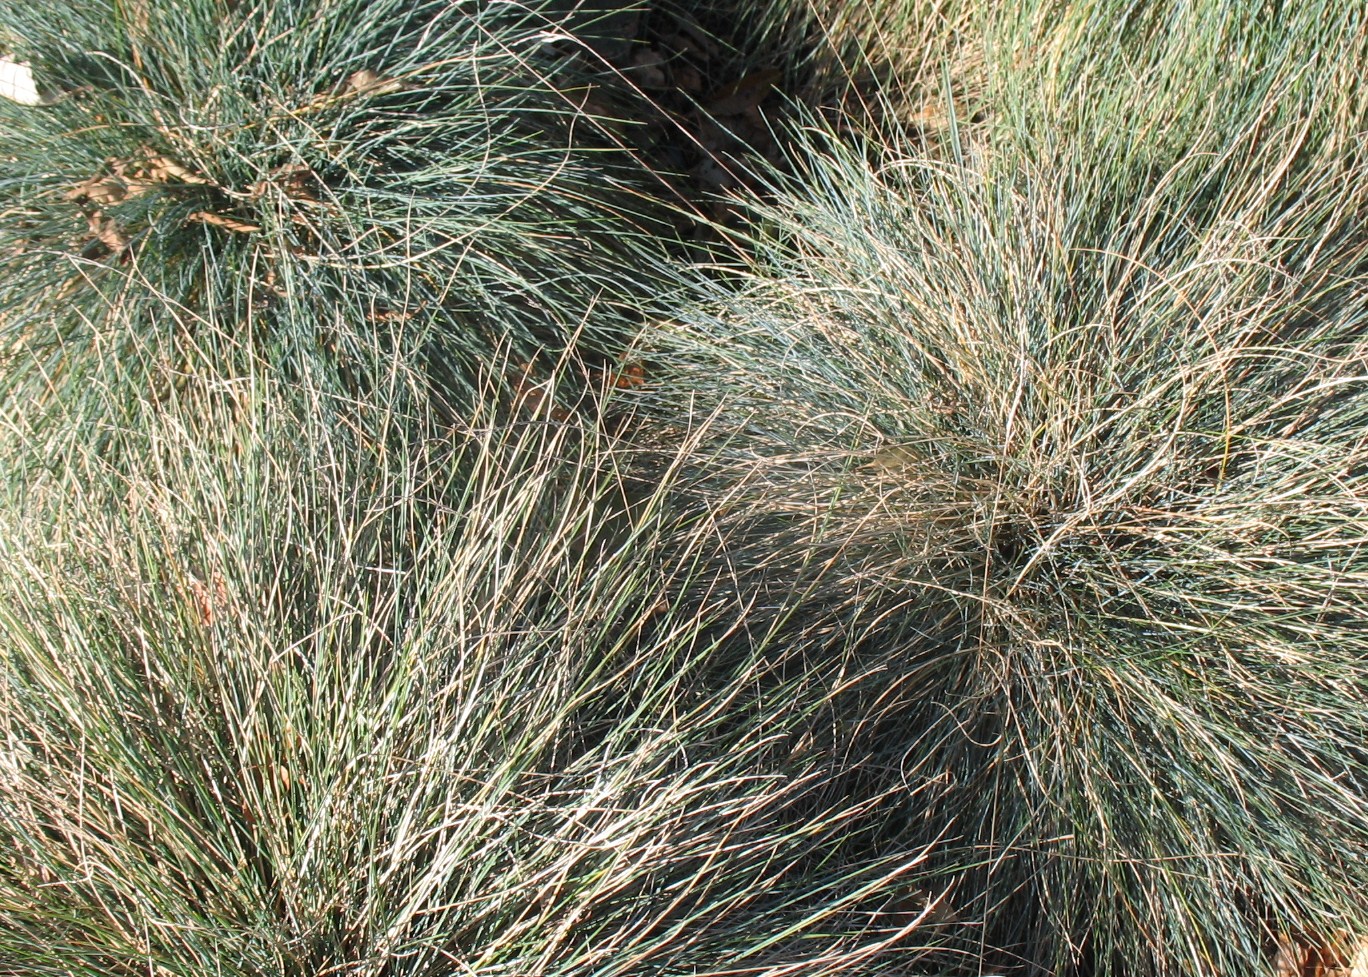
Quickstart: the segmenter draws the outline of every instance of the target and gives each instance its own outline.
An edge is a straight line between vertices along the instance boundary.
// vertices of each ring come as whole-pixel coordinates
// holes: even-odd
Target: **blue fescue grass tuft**
[[[5,766],[0,772],[0,958],[33,974],[725,974],[899,973],[926,949],[935,894],[918,886],[925,851],[856,845],[880,799],[822,791],[831,775],[819,756],[793,748],[810,706],[773,682],[762,650],[723,653],[724,638],[741,626],[728,602],[702,613],[679,596],[702,588],[708,562],[666,548],[664,489],[622,483],[614,446],[591,421],[556,420],[553,396],[517,415],[474,414],[459,431],[394,452],[366,452],[263,375],[232,409],[207,408],[200,428],[158,415],[144,420],[138,474],[93,455],[5,498],[0,613],[7,642],[0,668]]]
[[[733,19],[738,50],[697,61],[771,77],[821,120],[774,137],[728,204],[728,225],[689,244],[714,261],[680,269],[654,194],[685,184],[645,169],[632,135],[632,74],[596,49],[623,11],[574,3],[144,2],[0,10],[4,53],[30,62],[54,104],[0,109],[0,962],[30,974],[783,975],[1049,973],[1079,977],[1269,973],[1278,946],[1318,946],[1368,933],[1368,637],[1368,283],[1361,13],[1351,4],[1140,6],[1118,3],[763,5]],[[710,4],[676,23],[721,18]]]
[[[284,375],[345,397],[376,399],[388,376],[406,377],[409,400],[464,408],[495,352],[512,349],[523,360],[568,347],[610,357],[634,326],[632,307],[650,286],[621,270],[664,254],[663,229],[637,184],[646,178],[625,147],[614,144],[607,122],[580,110],[590,88],[592,64],[562,5],[407,3],[196,3],[94,4],[4,11],[0,24],[45,85],[63,92],[51,107],[0,106],[0,190],[6,197],[0,318],[4,324],[3,393],[35,412],[57,397],[71,402],[92,386],[120,385],[131,402],[194,374],[235,375],[257,357]]]
[[[990,47],[1006,59],[984,115],[930,154],[919,140],[852,148],[814,130],[793,176],[774,176],[774,202],[753,205],[752,260],[720,274],[657,338],[663,385],[696,390],[689,410],[721,415],[686,497],[711,510],[727,559],[793,659],[826,674],[838,717],[824,744],[872,783],[903,786],[909,812],[887,830],[905,841],[946,833],[934,863],[954,884],[991,967],[1034,963],[1060,973],[1259,973],[1280,935],[1368,929],[1368,765],[1361,609],[1368,592],[1362,545],[1368,532],[1368,294],[1359,96],[1337,85],[1363,57],[1347,10],[1304,21],[1295,11],[1273,26],[1227,18],[1209,31],[1161,20],[1124,34],[1121,11],[1092,23],[1078,10],[1000,28]],[[1011,63],[1020,37],[1059,57],[1040,70]],[[675,401],[656,398],[655,411],[683,424]],[[1284,55],[1318,51],[1314,71]]]

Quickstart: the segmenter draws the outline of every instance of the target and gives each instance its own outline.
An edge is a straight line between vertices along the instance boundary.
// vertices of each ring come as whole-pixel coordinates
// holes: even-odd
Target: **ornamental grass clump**
[[[478,411],[460,431],[398,451],[367,451],[270,377],[259,377],[235,408],[206,406],[196,428],[149,406],[138,474],[95,454],[5,491],[0,538],[0,738],[0,960],[23,973],[77,975],[582,975],[903,973],[929,941],[937,893],[917,886],[925,851],[863,845],[875,799],[824,793],[825,765],[792,745],[809,709],[780,685],[764,697],[765,655],[719,651],[739,625],[730,604],[688,610],[682,576],[709,572],[705,561],[664,557],[661,498],[617,478],[618,458],[593,423],[556,419],[555,392],[514,418]]]
[[[562,351],[574,334],[586,355],[609,356],[634,323],[624,304],[646,277],[621,271],[662,246],[635,186],[642,174],[589,104],[593,57],[572,31],[592,28],[596,15],[581,5],[348,0],[344,2],[229,3],[140,1],[6,6],[0,13],[0,36],[54,98],[46,107],[0,102],[0,393],[33,414],[58,400],[69,404],[93,387],[118,386],[130,402],[198,376],[238,376],[255,357],[288,378],[350,398],[373,398],[386,377],[406,377],[413,402],[464,405],[495,350],[526,360],[545,348]]]
[[[716,417],[684,500],[710,513],[757,630],[765,621],[832,719],[817,735],[852,791],[902,786],[907,814],[882,820],[883,837],[911,844],[944,833],[932,862],[982,951],[965,969],[1071,974],[1251,974],[1271,971],[1274,944],[1368,931],[1368,558],[1368,268],[1362,95],[1343,83],[1365,56],[1346,9],[1252,25],[1149,23],[1144,45],[1107,19],[1038,27],[1041,49],[1076,59],[1045,72],[1013,63],[1015,34],[1003,27],[989,124],[965,128],[938,159],[918,155],[914,143],[852,148],[813,132],[796,176],[775,179],[775,202],[753,206],[752,262],[724,272],[656,336],[662,388],[690,387],[689,411]],[[682,397],[668,396],[653,409],[680,425]],[[1093,56],[1064,44],[1086,26]]]

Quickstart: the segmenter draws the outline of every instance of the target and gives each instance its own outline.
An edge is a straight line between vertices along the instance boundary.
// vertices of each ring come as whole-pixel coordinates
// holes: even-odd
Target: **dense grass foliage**
[[[237,3],[149,1],[11,5],[0,16],[0,27],[46,88],[64,93],[51,108],[0,105],[0,192],[5,193],[1,305],[4,393],[34,411],[58,397],[68,404],[95,387],[118,386],[131,401],[190,375],[231,375],[256,356],[281,375],[370,401],[397,395],[375,387],[399,379],[409,400],[469,403],[479,369],[497,348],[525,360],[582,332],[579,349],[611,353],[633,324],[625,298],[642,295],[646,255],[664,253],[636,215],[645,207],[632,185],[643,177],[585,106],[589,91],[586,46],[569,33],[568,5],[422,2]],[[573,23],[592,25],[595,16],[582,10]]]
[[[1355,4],[1033,2],[1008,6],[955,0],[621,6],[541,0],[112,1],[9,6],[0,12],[0,52],[30,63],[51,104],[0,106],[0,972],[47,974],[439,977],[1052,974],[1068,977],[1272,974],[1278,949],[1317,954],[1368,932],[1368,216],[1364,16]],[[703,170],[720,159],[742,175],[709,184]]]
[[[719,642],[739,625],[729,604],[707,615],[679,607],[673,574],[698,572],[662,556],[658,497],[639,491],[631,506],[591,425],[551,424],[548,410],[511,424],[480,417],[444,443],[412,447],[400,468],[324,436],[265,380],[246,420],[221,415],[217,443],[172,424],[154,424],[156,471],[135,479],[97,461],[63,475],[68,502],[6,508],[0,598],[7,650],[0,700],[6,761],[0,777],[0,960],[29,974],[646,974],[763,973],[902,972],[932,897],[915,885],[923,852],[890,849],[875,857],[860,843],[873,799],[834,795],[812,805],[828,774],[819,756],[790,755],[798,701],[779,687],[759,698],[763,655],[719,656]]]
[[[957,879],[958,909],[983,921],[983,943],[1068,973],[1258,973],[1277,934],[1362,929],[1368,922],[1368,715],[1362,606],[1368,598],[1368,412],[1368,298],[1361,95],[1327,84],[1363,62],[1362,40],[1344,14],[1325,23],[1150,25],[1136,40],[1113,21],[1031,27],[1036,45],[1058,38],[1082,66],[1050,65],[1051,88],[1027,87],[1019,70],[998,95],[1004,116],[964,130],[942,159],[921,158],[910,144],[850,149],[815,133],[803,172],[776,179],[777,199],[754,207],[753,261],[710,289],[659,338],[663,390],[693,389],[690,411],[721,412],[689,497],[712,507],[728,559],[782,633],[778,645],[842,689],[826,747],[873,783],[906,788],[908,817],[889,837],[943,840],[934,864]],[[1095,52],[1121,36],[1137,50],[1111,68],[1071,44],[1086,25]],[[1319,51],[1315,78],[1285,54]],[[1159,46],[1158,35],[1192,41],[1195,50]],[[1115,126],[1123,105],[1136,129]]]

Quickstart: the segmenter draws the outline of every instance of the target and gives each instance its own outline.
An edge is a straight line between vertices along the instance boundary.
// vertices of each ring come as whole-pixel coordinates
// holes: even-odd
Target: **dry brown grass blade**
[[[340,87],[340,94],[353,94],[357,95],[368,94],[388,94],[402,90],[404,86],[402,82],[396,78],[386,77],[370,69],[362,69],[352,73]]]
[[[189,215],[186,220],[193,221],[223,228],[236,233],[248,234],[262,231],[261,225],[255,224],[207,211],[199,211]]]
[[[145,164],[137,174],[149,183],[169,183],[174,181],[191,185],[212,185],[212,181],[188,169],[169,157],[158,154],[149,154]]]

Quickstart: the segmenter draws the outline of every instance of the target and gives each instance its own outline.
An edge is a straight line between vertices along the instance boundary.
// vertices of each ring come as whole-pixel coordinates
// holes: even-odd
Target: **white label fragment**
[[[52,100],[39,92],[36,86],[30,66],[26,64],[12,61],[7,58],[0,58],[0,96],[25,105],[37,106],[51,104]]]

